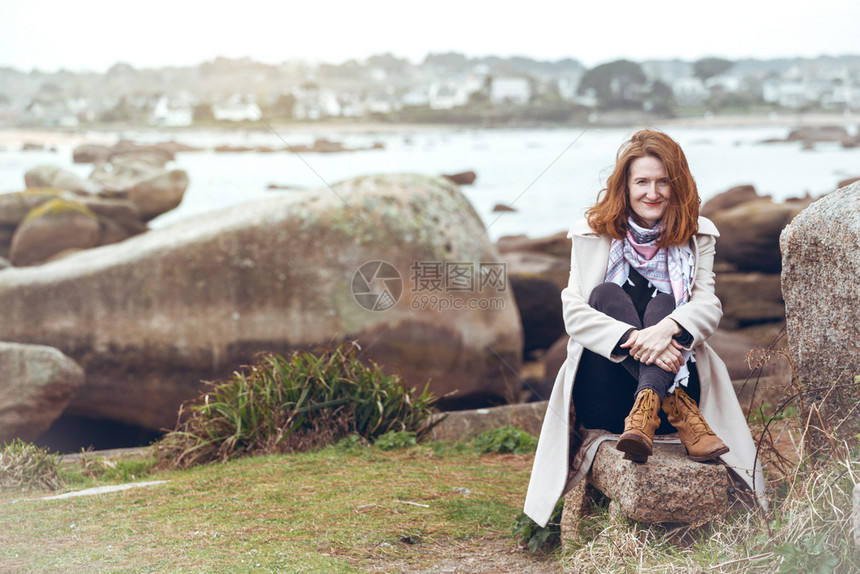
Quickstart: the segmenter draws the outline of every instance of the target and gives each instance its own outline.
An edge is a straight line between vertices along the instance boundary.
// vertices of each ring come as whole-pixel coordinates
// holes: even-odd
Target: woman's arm
[[[711,235],[702,235],[696,237],[698,248],[696,274],[691,295],[688,302],[674,310],[669,317],[691,334],[693,339],[691,344],[687,348],[691,348],[705,341],[718,327],[722,314],[722,306],[715,294],[715,275],[713,271],[716,238]]]
[[[591,307],[588,303],[582,291],[579,263],[576,256],[577,250],[574,243],[571,250],[571,268],[568,285],[561,293],[563,308],[563,316],[566,330],[570,337],[584,347],[599,355],[616,362],[623,360],[627,355],[612,354],[615,347],[628,330],[635,326],[617,320]],[[573,236],[573,242],[577,242],[577,236]]]

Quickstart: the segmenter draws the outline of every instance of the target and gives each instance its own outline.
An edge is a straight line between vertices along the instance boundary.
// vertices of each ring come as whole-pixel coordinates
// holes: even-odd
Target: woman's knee
[[[623,298],[629,298],[621,286],[611,282],[605,282],[596,286],[592,291],[589,297],[589,305],[595,308],[602,308],[606,303],[619,300]]]
[[[657,322],[670,314],[675,308],[675,302],[673,296],[667,293],[659,293],[648,303],[643,317],[646,327]]]

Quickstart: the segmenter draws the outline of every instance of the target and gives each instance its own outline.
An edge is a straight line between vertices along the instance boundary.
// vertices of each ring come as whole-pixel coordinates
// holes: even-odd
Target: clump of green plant
[[[50,454],[48,450],[23,441],[19,439],[15,439],[0,450],[0,488],[6,489],[43,490],[56,490],[63,486],[63,481],[60,474],[60,455]]]
[[[377,448],[388,451],[408,448],[417,445],[416,433],[411,431],[391,431],[377,437],[373,444]]]
[[[112,459],[107,457],[93,455],[91,451],[82,450],[78,460],[77,471],[84,477],[102,480],[126,482],[138,480],[149,475],[154,469],[156,461],[153,457],[121,459]]]
[[[535,451],[538,440],[536,437],[516,426],[505,426],[486,431],[478,435],[473,441],[473,445],[481,454],[496,453],[527,454]]]
[[[264,354],[252,365],[225,381],[211,383],[211,389],[188,407],[186,416],[180,411],[180,424],[157,443],[157,456],[162,465],[178,468],[255,453],[260,454],[306,450],[332,444],[353,433],[369,441],[391,431],[410,431],[420,440],[436,423],[431,420],[435,400],[426,386],[421,393],[405,387],[398,376],[387,375],[373,362],[364,365],[356,356],[356,345],[348,343],[322,353],[296,352],[286,358],[275,354]]]
[[[556,505],[547,526],[540,526],[523,512],[518,515],[513,526],[513,535],[518,537],[519,543],[527,546],[530,552],[547,551],[551,550],[559,545],[561,532],[560,525],[564,499],[560,498]]]

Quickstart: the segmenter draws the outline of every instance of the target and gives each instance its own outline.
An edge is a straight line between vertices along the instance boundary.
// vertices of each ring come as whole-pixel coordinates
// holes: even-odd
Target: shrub
[[[515,426],[505,426],[483,432],[474,439],[473,444],[478,451],[483,454],[490,453],[500,453],[527,454],[535,451],[538,438],[530,434]]]
[[[7,489],[42,489],[55,490],[64,485],[59,472],[60,462],[60,456],[49,454],[47,450],[25,442],[19,439],[15,439],[0,451],[0,488]]]
[[[307,352],[296,352],[286,358],[273,354],[263,354],[257,362],[225,381],[211,383],[211,389],[188,407],[188,416],[183,419],[181,408],[178,427],[158,442],[157,454],[162,465],[183,468],[196,464],[257,453],[300,451],[331,444],[353,433],[369,441],[390,431],[410,431],[420,440],[432,427],[431,416],[435,400],[426,388],[420,393],[404,387],[399,377],[384,374],[376,363],[365,365],[355,355],[356,345],[348,343],[317,355]]]

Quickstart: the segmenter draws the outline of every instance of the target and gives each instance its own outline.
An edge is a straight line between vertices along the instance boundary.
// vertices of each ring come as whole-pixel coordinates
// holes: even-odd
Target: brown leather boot
[[[730,450],[712,430],[706,422],[698,408],[696,402],[679,387],[672,393],[665,397],[662,407],[667,416],[669,421],[677,430],[688,455],[692,460],[700,462],[716,459]]]
[[[646,462],[648,457],[652,454],[653,439],[654,433],[659,424],[659,399],[656,393],[650,389],[644,389],[637,394],[632,410],[625,420],[624,432],[619,439],[616,448],[625,453],[624,459],[640,462]]]

